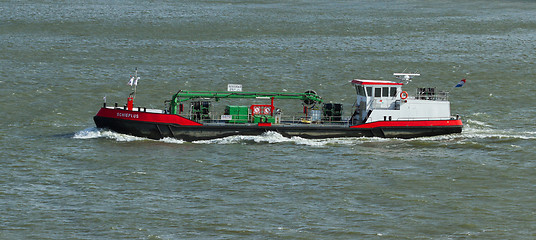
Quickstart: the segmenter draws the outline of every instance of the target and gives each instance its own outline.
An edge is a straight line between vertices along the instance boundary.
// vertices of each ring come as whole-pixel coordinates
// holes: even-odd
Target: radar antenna
[[[408,84],[414,78],[412,77],[420,76],[420,74],[418,73],[394,73],[393,75],[402,82],[404,82],[404,84]]]

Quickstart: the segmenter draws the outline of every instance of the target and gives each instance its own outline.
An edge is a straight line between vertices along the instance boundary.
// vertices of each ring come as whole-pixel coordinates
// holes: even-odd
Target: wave
[[[240,135],[210,140],[196,141],[192,143],[203,144],[225,144],[248,143],[248,142],[255,143],[266,143],[270,144],[281,143],[289,143],[293,144],[319,147],[329,145],[353,145],[367,141],[371,142],[372,141],[376,142],[381,141],[388,141],[388,139],[378,138],[338,138],[316,139],[309,139],[298,137],[290,137],[290,138],[282,136],[280,133],[270,131],[258,136],[248,136]]]
[[[129,142],[134,141],[149,140],[146,138],[139,137],[123,134],[118,133],[108,130],[101,129],[93,127],[92,128],[88,128],[78,132],[74,134],[73,138],[76,139],[92,139],[101,138],[112,139],[121,142]]]
[[[123,134],[115,132],[109,130],[101,129],[93,127],[94,128],[88,128],[78,132],[74,134],[73,139],[92,139],[103,138],[115,140],[119,142],[143,141],[158,141],[168,143],[181,144],[186,142],[179,139],[169,138],[165,138],[158,140],[154,140],[146,138],[133,136],[131,135]]]
[[[205,140],[193,141],[192,144],[245,144],[250,143],[273,144],[282,144],[286,143],[319,147],[329,145],[353,145],[366,142],[376,142],[389,141],[389,139],[379,138],[340,138],[318,139],[307,139],[299,137],[295,137],[287,138],[276,132],[267,132],[258,136],[251,136],[239,135],[215,139],[209,140]],[[143,141],[155,141],[176,144],[183,144],[188,142],[179,139],[169,138],[164,138],[159,140],[155,140],[123,134],[103,129],[92,127],[93,128],[88,128],[75,133],[71,138],[78,139],[96,139],[100,138],[111,139],[120,142]]]
[[[472,119],[468,119],[467,121],[466,119],[466,123],[465,126],[469,125],[473,125],[481,127],[488,127],[488,128],[492,127],[491,125],[484,122]]]
[[[471,120],[465,125],[461,134],[454,134],[415,138],[409,139],[366,137],[332,138],[320,139],[307,139],[299,137],[285,137],[276,132],[267,132],[258,136],[251,136],[239,135],[209,140],[193,141],[191,144],[266,144],[292,144],[319,147],[334,145],[357,145],[366,143],[383,142],[388,143],[422,141],[434,142],[441,141],[469,141],[481,139],[520,140],[531,140],[536,139],[536,131],[497,130],[492,128],[487,123]],[[108,130],[93,127],[85,129],[74,134],[73,139],[95,139],[100,138],[111,139],[120,142],[143,141],[156,141],[174,144],[183,144],[188,142],[179,139],[167,138],[155,140],[118,133]]]
[[[516,139],[527,140],[536,139],[536,132],[532,131],[521,131],[514,129],[503,129],[503,130],[488,128],[474,128],[467,126],[462,133],[463,138],[488,138],[511,139]]]

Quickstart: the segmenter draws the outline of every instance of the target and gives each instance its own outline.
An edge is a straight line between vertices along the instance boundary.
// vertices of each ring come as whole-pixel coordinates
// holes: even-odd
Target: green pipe
[[[291,93],[269,92],[238,92],[216,91],[182,91],[182,90],[173,95],[170,105],[170,110],[171,114],[177,114],[177,105],[183,102],[199,98],[212,98],[217,101],[221,98],[262,98],[287,99],[294,99],[313,102],[321,103],[323,102],[322,98],[318,95],[312,92],[300,93]]]

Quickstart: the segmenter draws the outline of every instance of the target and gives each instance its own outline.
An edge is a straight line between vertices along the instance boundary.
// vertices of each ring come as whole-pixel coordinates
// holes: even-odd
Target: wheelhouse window
[[[382,97],[388,97],[389,95],[389,87],[383,87],[382,90]]]
[[[380,88],[374,88],[374,97],[381,97],[381,95],[382,89]]]
[[[373,92],[372,87],[366,87],[367,96],[371,97]]]
[[[363,86],[356,86],[356,89],[357,95],[363,96],[367,96],[365,94],[365,90]]]
[[[396,97],[397,92],[397,88],[395,87],[391,87],[390,90],[390,96],[392,97]]]

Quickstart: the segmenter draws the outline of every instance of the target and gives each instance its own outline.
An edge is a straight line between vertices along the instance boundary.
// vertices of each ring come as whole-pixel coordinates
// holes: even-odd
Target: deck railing
[[[271,120],[268,120],[276,124],[310,124],[349,125],[349,117],[345,116],[331,117],[305,116],[298,116],[301,114],[293,115],[280,114],[279,116],[274,114],[274,116],[268,115],[265,116]],[[245,115],[233,115],[233,119],[222,119],[222,116],[226,116],[219,112],[211,112],[208,114],[201,116],[196,115],[183,112],[180,116],[202,123],[223,124],[256,124],[255,120],[255,116],[251,114]],[[265,115],[256,115],[262,118]],[[266,119],[263,119],[262,122],[266,121]]]
[[[437,92],[435,88],[420,88],[416,89],[416,94],[415,99],[422,100],[442,101],[448,101],[448,92],[444,91],[438,91]]]

